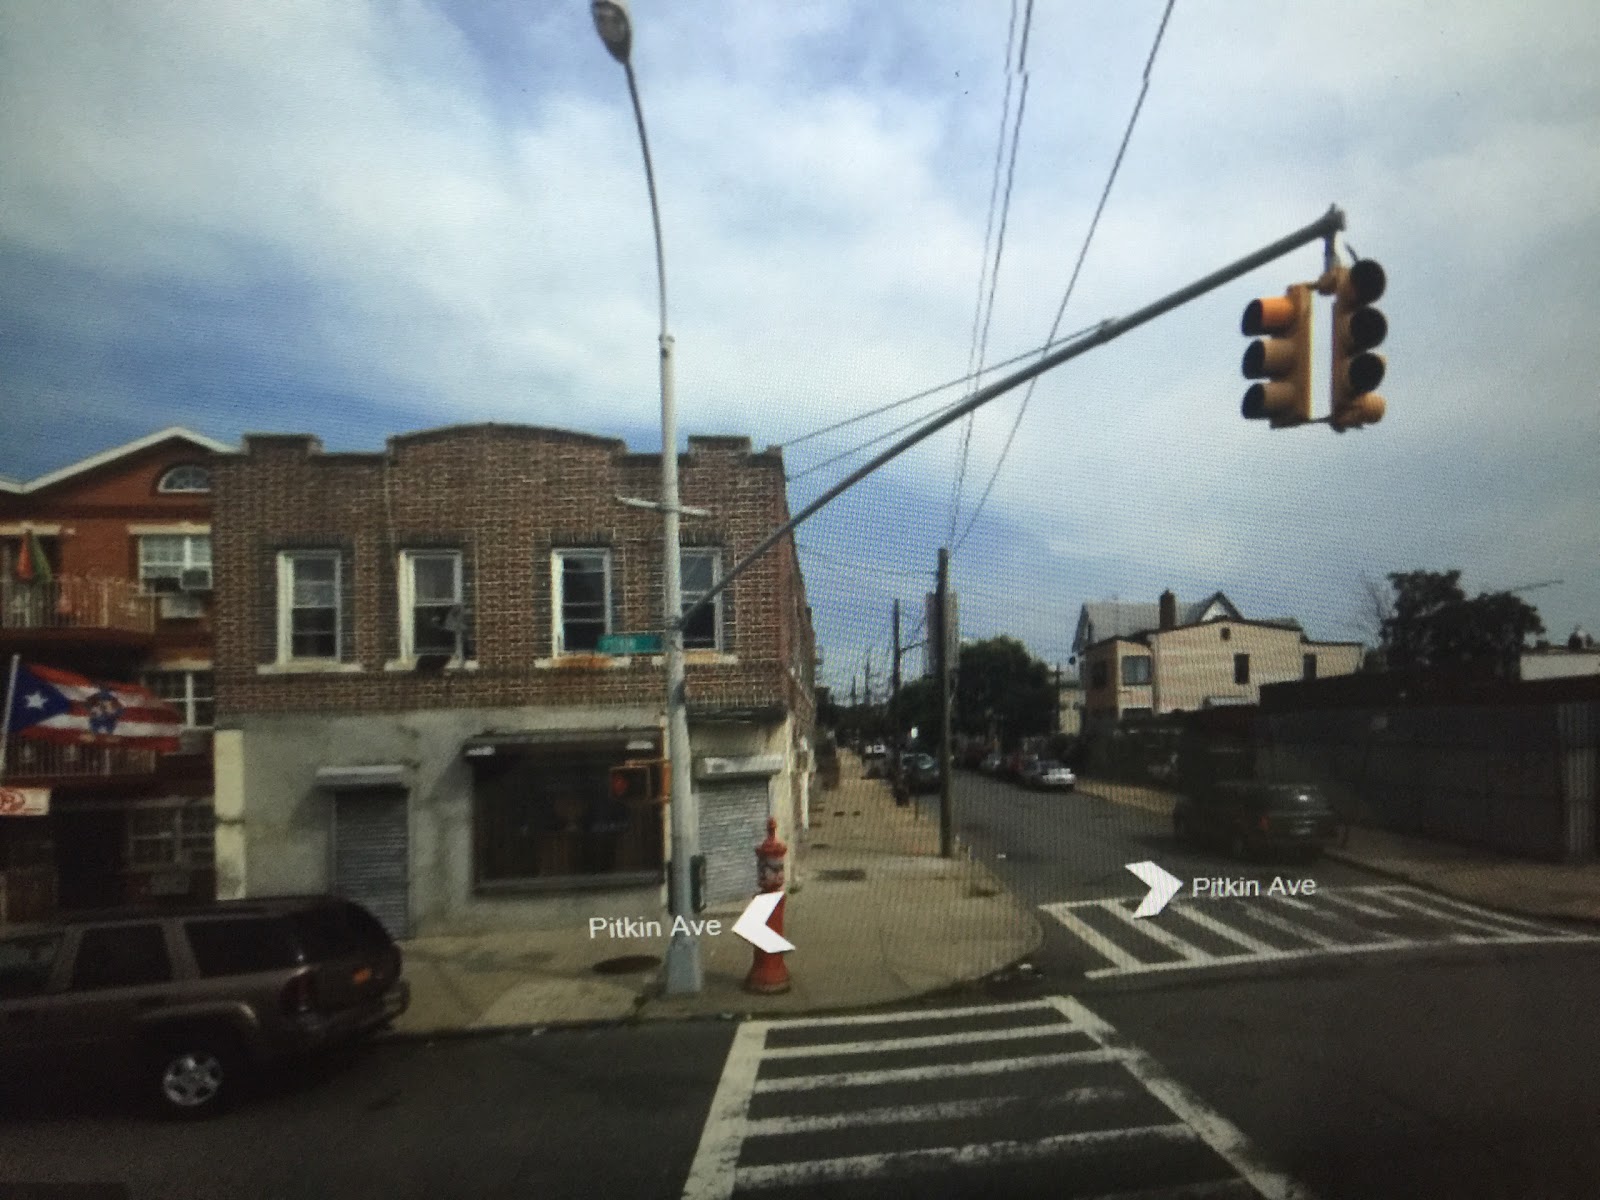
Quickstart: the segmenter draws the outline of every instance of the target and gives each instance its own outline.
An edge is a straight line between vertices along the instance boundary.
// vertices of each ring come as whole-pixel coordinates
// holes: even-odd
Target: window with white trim
[[[173,466],[164,473],[158,482],[157,491],[164,493],[206,493],[212,490],[210,469],[199,464],[187,463]]]
[[[338,551],[293,551],[279,554],[278,662],[340,659],[343,644],[343,632],[341,561]]]
[[[463,659],[466,640],[463,579],[463,555],[458,550],[405,551],[401,555],[399,582],[400,604],[400,650],[402,659],[410,660],[422,655],[446,655],[455,660]]]
[[[183,727],[187,729],[209,729],[213,727],[215,707],[213,685],[213,673],[209,670],[152,671],[145,676],[146,684],[154,694],[177,709],[183,715]]]
[[[561,549],[553,552],[553,581],[554,647],[557,654],[597,652],[601,636],[611,632],[611,552],[605,549]]]
[[[206,585],[203,590],[209,590],[212,564],[211,539],[209,534],[149,534],[138,537],[139,580],[145,591],[155,593],[176,593],[184,590],[185,579]]]
[[[684,549],[681,553],[681,585],[682,607],[684,612],[710,590],[720,578],[721,552],[713,549]],[[684,629],[684,645],[686,649],[723,649],[723,593],[718,593],[708,605],[696,612]]]

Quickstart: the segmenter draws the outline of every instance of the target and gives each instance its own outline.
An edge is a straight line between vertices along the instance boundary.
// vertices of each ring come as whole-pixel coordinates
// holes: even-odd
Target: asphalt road
[[[1425,894],[1334,863],[1241,866],[1172,844],[1161,818],[1088,796],[1037,795],[967,776],[959,787],[963,833],[1009,885],[1039,908],[1048,939],[1034,970],[891,1011],[798,1022],[698,1022],[377,1045],[322,1073],[280,1081],[239,1112],[194,1127],[153,1123],[123,1110],[113,1096],[27,1107],[0,1115],[0,1200],[51,1193],[6,1191],[22,1181],[110,1185],[56,1196],[200,1197],[861,1197],[1094,1196],[1567,1198],[1600,1196],[1600,938],[1587,931],[1439,904]],[[1122,864],[1148,857],[1183,877],[1315,878],[1317,893],[1209,900],[1182,894],[1153,926],[1128,912],[1144,890]]]

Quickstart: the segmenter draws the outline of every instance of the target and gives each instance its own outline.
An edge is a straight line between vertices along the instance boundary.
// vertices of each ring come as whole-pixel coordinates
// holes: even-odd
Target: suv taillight
[[[316,1011],[317,991],[315,978],[311,971],[295,976],[284,986],[281,996],[283,1010],[288,1016],[301,1015]]]

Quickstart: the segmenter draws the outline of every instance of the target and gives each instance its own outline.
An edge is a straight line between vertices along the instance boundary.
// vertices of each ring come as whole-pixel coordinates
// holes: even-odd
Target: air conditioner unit
[[[179,582],[180,589],[185,592],[210,592],[212,588],[212,574],[211,567],[202,567],[186,568],[181,571]]]
[[[159,614],[162,619],[197,619],[205,614],[205,603],[199,596],[186,594],[166,594],[159,597]]]

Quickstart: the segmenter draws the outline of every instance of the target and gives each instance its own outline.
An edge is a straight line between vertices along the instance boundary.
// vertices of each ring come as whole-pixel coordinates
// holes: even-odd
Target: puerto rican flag
[[[59,669],[18,664],[7,728],[10,732],[24,738],[70,744],[122,745],[168,752],[178,751],[182,715],[141,685],[99,682]]]

